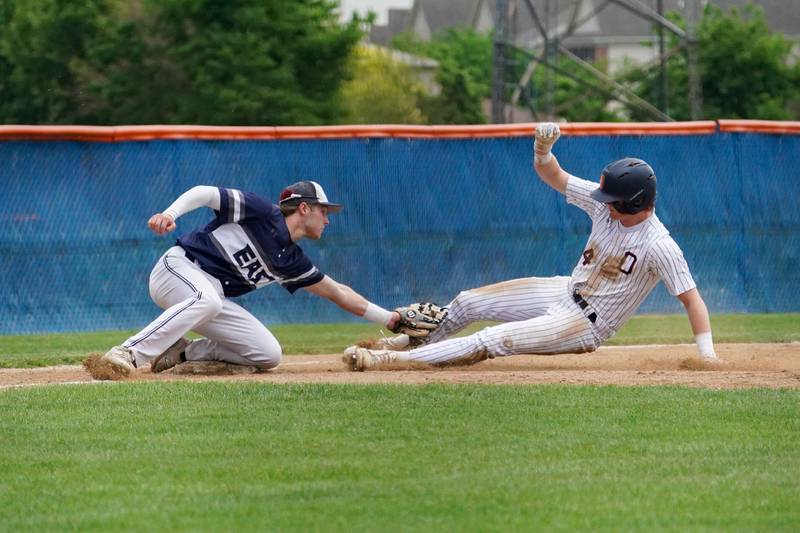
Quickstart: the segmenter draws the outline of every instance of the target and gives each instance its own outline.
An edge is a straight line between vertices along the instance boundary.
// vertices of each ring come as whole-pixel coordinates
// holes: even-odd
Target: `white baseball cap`
[[[302,202],[313,204],[317,204],[328,207],[328,212],[332,214],[343,210],[343,205],[329,202],[327,197],[321,185],[313,181],[301,181],[284,188],[280,195],[279,205],[298,205]]]

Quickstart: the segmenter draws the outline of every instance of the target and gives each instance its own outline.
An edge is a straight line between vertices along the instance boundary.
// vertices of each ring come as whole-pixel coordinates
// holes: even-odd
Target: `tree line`
[[[239,0],[235,2],[216,0],[5,0],[0,3],[0,119],[5,123],[57,124],[103,124],[192,123],[242,125],[269,124],[327,124],[338,120],[344,111],[337,97],[341,83],[347,76],[347,59],[363,35],[358,18],[343,24],[339,22],[335,3],[327,0]]]
[[[493,36],[464,28],[450,28],[423,42],[408,34],[395,37],[392,48],[436,60],[435,90],[422,83],[416,70],[386,53],[359,44],[373,19],[354,16],[348,23],[339,21],[338,0],[236,0],[5,0],[0,3],[0,121],[7,124],[154,124],[309,125],[356,123],[473,124],[486,122],[486,102],[491,94]],[[704,118],[798,119],[800,115],[800,68],[793,54],[794,41],[770,30],[761,9],[750,5],[727,13],[709,3],[706,7],[698,31]],[[557,117],[573,121],[652,120],[640,109],[619,105],[613,92],[567,57],[560,57],[556,69],[571,74],[555,76],[555,106]],[[678,120],[689,119],[685,54],[675,52],[667,61],[667,114]],[[617,79],[632,92],[654,104],[661,84],[657,69],[628,65]],[[538,68],[521,94],[520,105],[540,112],[546,88],[544,68]],[[512,50],[510,82],[520,79],[531,54],[523,50]],[[671,20],[683,25],[680,14],[672,13]],[[597,62],[594,67],[607,72],[608,66]],[[679,47],[675,38],[669,47]],[[507,98],[515,87],[509,84]]]

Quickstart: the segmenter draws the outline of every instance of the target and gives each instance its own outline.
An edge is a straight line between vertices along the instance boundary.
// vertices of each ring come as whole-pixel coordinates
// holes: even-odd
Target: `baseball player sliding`
[[[219,361],[268,369],[279,365],[282,355],[281,346],[269,330],[255,317],[231,299],[267,285],[278,283],[291,293],[301,288],[330,300],[348,312],[398,331],[404,320],[397,312],[386,310],[370,302],[349,287],[335,281],[315,267],[296,243],[303,238],[320,239],[331,214],[341,211],[342,205],[329,202],[321,186],[314,181],[301,181],[283,189],[278,206],[253,193],[207,186],[197,186],[184,193],[162,213],[154,214],[148,222],[150,229],[160,235],[173,231],[180,216],[204,205],[214,210],[215,217],[206,227],[185,235],[159,259],[152,271],[149,282],[150,294],[155,303],[165,311],[145,328],[106,353],[99,361],[114,370],[104,376],[126,377],[134,368],[149,365],[154,372],[162,372],[183,361]],[[191,329],[205,337],[191,342],[183,336]],[[431,323],[422,327],[436,327]]]
[[[716,360],[707,308],[697,289],[681,250],[655,214],[656,177],[651,167],[640,159],[628,158],[610,163],[603,171],[599,184],[575,177],[562,169],[550,149],[560,136],[559,126],[544,122],[535,129],[534,168],[542,181],[566,197],[566,201],[585,211],[592,221],[592,229],[587,243],[570,277],[534,278],[517,279],[462,292],[448,305],[449,313],[429,336],[410,340],[425,344],[407,351],[410,337],[404,335],[388,338],[376,350],[352,346],[346,349],[344,359],[352,370],[366,370],[387,362],[406,361],[439,364],[469,363],[491,358],[516,354],[548,354],[592,352],[623,326],[660,280],[664,282],[669,292],[680,300],[685,308],[701,357],[710,361]],[[503,323],[462,338],[446,339],[474,321],[497,321]]]

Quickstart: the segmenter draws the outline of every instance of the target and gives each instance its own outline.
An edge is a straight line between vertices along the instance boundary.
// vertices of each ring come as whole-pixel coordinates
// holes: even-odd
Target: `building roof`
[[[407,30],[410,14],[410,9],[404,9],[390,8],[388,11],[388,20],[386,25],[373,25],[370,30],[369,40],[373,43],[381,45],[388,45],[393,37]]]
[[[481,0],[447,0],[443,1],[429,0],[415,0],[412,9],[412,19],[417,16],[423,14],[432,33],[451,27],[464,26],[472,27],[474,14],[478,5]]]
[[[760,6],[764,9],[766,21],[772,30],[783,33],[788,36],[800,37],[800,8],[796,0],[752,0],[751,2],[747,0],[714,0],[713,4],[721,6],[726,13],[733,7],[740,8],[749,2]]]

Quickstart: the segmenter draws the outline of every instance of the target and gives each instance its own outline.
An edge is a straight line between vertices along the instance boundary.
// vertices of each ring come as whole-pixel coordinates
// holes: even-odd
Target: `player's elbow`
[[[541,171],[537,172],[540,180],[557,191],[563,194],[566,192],[567,180],[566,178],[562,176],[560,172],[551,172]]]

